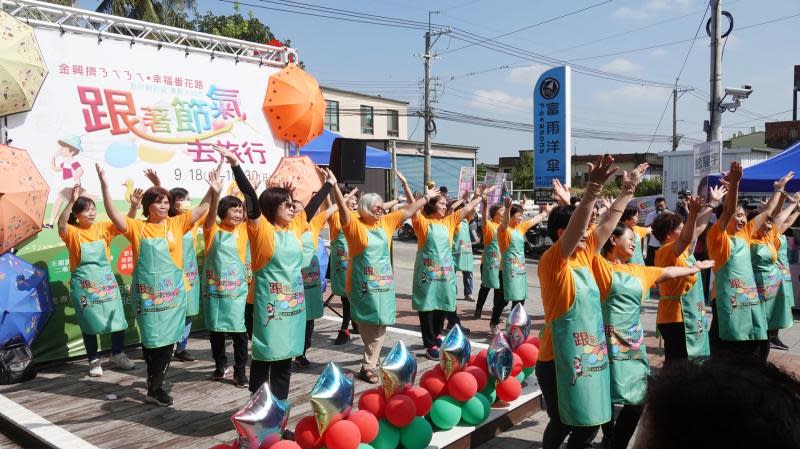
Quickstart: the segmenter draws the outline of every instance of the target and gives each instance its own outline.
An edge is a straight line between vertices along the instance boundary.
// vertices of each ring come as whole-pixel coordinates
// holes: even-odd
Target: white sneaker
[[[103,371],[101,366],[101,362],[99,358],[93,360],[89,362],[89,376],[92,377],[99,377],[103,375]]]
[[[136,366],[134,362],[130,360],[124,352],[116,355],[112,354],[109,359],[109,361],[119,368],[123,370],[130,370],[135,369]]]

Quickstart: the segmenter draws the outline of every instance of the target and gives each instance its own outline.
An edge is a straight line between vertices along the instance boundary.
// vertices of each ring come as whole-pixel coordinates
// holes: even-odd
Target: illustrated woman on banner
[[[84,171],[79,161],[76,160],[76,156],[83,151],[80,136],[73,136],[58,140],[59,149],[55,152],[51,158],[51,171],[61,172],[60,185],[63,186],[58,192],[51,209],[49,220],[44,226],[46,228],[52,228],[56,218],[60,214],[62,205],[70,201],[73,186],[77,185],[81,193],[85,192],[80,186]]]

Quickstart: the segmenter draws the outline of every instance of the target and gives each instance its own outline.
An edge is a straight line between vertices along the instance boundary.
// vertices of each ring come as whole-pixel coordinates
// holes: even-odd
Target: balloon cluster
[[[280,400],[274,397],[266,383],[264,383],[243,407],[234,414],[231,419],[238,434],[238,439],[231,443],[216,445],[211,449],[237,449],[241,447],[257,449],[291,449],[291,443],[281,440],[288,420],[290,409],[290,402],[286,400]]]

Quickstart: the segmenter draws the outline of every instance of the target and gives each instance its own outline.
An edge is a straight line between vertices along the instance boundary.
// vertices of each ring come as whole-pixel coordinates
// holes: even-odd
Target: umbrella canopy
[[[29,155],[26,151],[12,147],[0,145],[0,254],[6,252],[19,243],[31,236],[41,231],[49,191],[49,187],[33,163]]]
[[[322,185],[322,181],[314,163],[306,156],[300,156],[298,157],[283,157],[268,181],[268,187],[280,187],[283,183],[288,182],[292,184],[294,188],[293,198],[302,202],[305,206],[311,198],[315,192],[319,191]]]
[[[47,271],[31,264],[9,253],[0,256],[0,348],[19,343],[32,344],[38,336],[53,312],[54,308],[52,301]]]
[[[0,11],[0,116],[8,115],[31,110],[32,106],[48,72],[46,67],[32,27],[18,20],[5,12]]]
[[[272,129],[273,133],[277,138],[291,142],[296,146],[301,147],[322,133],[326,106],[322,93],[316,80],[307,73],[291,62],[283,70],[269,77],[268,88],[262,109]]]

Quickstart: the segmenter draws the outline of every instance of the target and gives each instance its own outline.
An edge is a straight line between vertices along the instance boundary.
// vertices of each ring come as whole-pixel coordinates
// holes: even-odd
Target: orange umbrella
[[[0,254],[6,252],[19,243],[41,231],[49,191],[49,187],[37,169],[26,151],[5,145],[0,145]]]
[[[306,205],[315,192],[319,191],[323,182],[318,171],[316,166],[307,155],[298,157],[283,157],[268,181],[268,187],[280,187],[286,182],[291,183],[294,188],[293,198],[301,202]]]
[[[268,88],[262,109],[272,129],[273,135],[278,138],[294,143],[298,148],[322,134],[326,104],[318,84],[314,78],[300,68],[296,64],[290,63],[283,70],[269,77]]]

